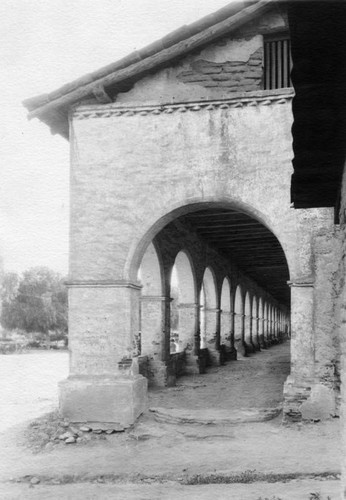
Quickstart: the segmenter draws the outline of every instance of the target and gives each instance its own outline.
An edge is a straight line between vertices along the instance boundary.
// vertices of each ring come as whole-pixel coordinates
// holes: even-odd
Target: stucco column
[[[300,420],[302,415],[302,403],[309,397],[312,386],[314,382],[314,337],[313,324],[314,302],[314,283],[310,278],[289,282],[291,289],[291,326],[292,330],[291,337],[291,372],[286,381],[284,387],[284,417],[293,420]]]
[[[148,357],[150,374],[150,382],[156,386],[165,387],[167,380],[167,343],[169,349],[169,342],[166,337],[165,320],[165,312],[170,301],[170,297],[160,296],[153,296],[145,295],[141,297],[141,354]]]
[[[291,346],[291,376],[298,380],[311,380],[314,376],[314,344],[313,321],[313,309],[314,303],[313,298],[314,290],[314,286],[313,282],[308,282],[304,283],[290,283],[291,291],[291,323],[292,327]]]
[[[244,337],[245,319],[245,315],[241,313],[234,313],[235,329],[235,347],[237,351],[237,353],[243,356],[246,356],[246,353]]]
[[[252,316],[244,315],[244,340],[245,348],[247,353],[253,352],[255,349],[252,342]]]
[[[263,318],[259,318],[259,344],[261,349],[266,349],[267,345],[266,346],[265,335],[265,319],[262,317]]]
[[[252,322],[251,341],[253,346],[255,350],[256,351],[260,350],[259,333],[259,319],[256,315],[256,317],[252,317]]]
[[[233,311],[229,314],[231,314],[231,320],[230,329],[231,327],[230,334],[230,339],[231,351],[236,353],[235,344],[235,312]]]
[[[196,350],[195,346],[198,315],[198,309],[199,305],[196,303],[181,303],[178,305],[179,323],[179,345],[180,351],[185,351],[186,359],[186,373],[199,373],[198,362],[197,364],[198,358],[196,355]]]
[[[210,360],[213,365],[219,365],[219,338],[220,330],[219,332],[220,324],[220,308],[205,308],[205,326],[206,336],[205,338],[206,346],[208,349],[210,357]]]
[[[230,342],[231,338],[232,324],[231,326],[232,320],[232,313],[228,311],[222,311],[221,309],[221,318],[220,339],[220,343],[223,344],[228,345]]]
[[[138,360],[132,357],[138,353],[134,339],[139,330],[139,305],[140,287],[136,284],[119,280],[112,282],[75,282],[69,284],[69,331],[70,373],[68,378],[59,384],[60,394],[60,409],[63,416],[73,422],[102,422],[117,423],[125,427],[131,425],[147,406],[147,380],[138,373]]]

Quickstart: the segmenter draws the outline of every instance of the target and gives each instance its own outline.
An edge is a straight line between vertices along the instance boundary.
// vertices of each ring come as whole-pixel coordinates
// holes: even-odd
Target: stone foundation
[[[59,391],[60,411],[62,416],[71,422],[86,422],[115,423],[125,428],[133,424],[138,417],[147,409],[147,380],[140,375],[131,377],[108,377],[71,377],[59,383]]]
[[[323,385],[317,381],[311,380],[296,380],[290,375],[284,385],[284,395],[283,418],[283,422],[297,422],[303,420],[325,420],[333,417],[337,415],[336,395],[333,389]]]

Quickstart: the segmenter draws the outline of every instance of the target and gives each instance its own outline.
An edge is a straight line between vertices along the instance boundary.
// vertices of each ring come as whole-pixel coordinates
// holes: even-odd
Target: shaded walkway
[[[184,376],[179,378],[175,387],[149,391],[149,406],[154,407],[197,410],[210,408],[224,410],[231,410],[243,408],[268,408],[277,407],[283,401],[283,385],[290,371],[290,345],[288,341],[252,355],[246,358],[240,358],[236,361],[232,361],[223,366],[209,368],[207,374]]]

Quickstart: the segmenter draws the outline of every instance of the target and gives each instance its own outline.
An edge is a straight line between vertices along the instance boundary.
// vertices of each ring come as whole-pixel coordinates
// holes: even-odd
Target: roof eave
[[[23,101],[23,105],[29,110],[28,118],[31,119],[36,117],[51,127],[53,132],[68,137],[68,109],[72,106],[93,95],[100,87],[106,91],[107,87],[114,86],[128,80],[138,81],[146,73],[166,65],[173,60],[183,56],[216,39],[238,28],[264,11],[273,4],[273,0],[260,0],[255,2],[239,2],[235,4],[231,4],[210,15],[188,26],[184,26],[141,50],[135,52],[115,63],[111,64],[66,85],[49,94],[45,94]]]

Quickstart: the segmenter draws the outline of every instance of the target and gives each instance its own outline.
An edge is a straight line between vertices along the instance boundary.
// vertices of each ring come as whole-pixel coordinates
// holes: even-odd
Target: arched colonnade
[[[190,248],[176,246],[172,252],[165,251],[166,234],[149,244],[142,260],[138,274],[138,279],[141,284],[140,317],[140,329],[138,341],[138,355],[148,363],[148,378],[153,385],[164,386],[169,378],[173,382],[182,370],[182,364],[184,373],[199,373],[203,364],[203,354],[207,353],[209,363],[215,365],[240,355],[245,356],[250,353],[268,347],[289,333],[289,312],[264,290],[239,271],[235,266],[226,266],[210,252],[201,260],[200,249],[193,255]],[[184,241],[180,237],[176,241]]]

